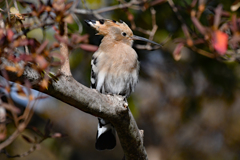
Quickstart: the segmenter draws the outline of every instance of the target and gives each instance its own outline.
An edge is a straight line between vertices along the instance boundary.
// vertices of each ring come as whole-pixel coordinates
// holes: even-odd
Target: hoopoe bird
[[[98,90],[100,93],[114,95],[122,95],[127,104],[127,100],[126,100],[134,89],[138,81],[139,63],[137,54],[133,48],[132,49],[133,40],[140,40],[152,43],[158,45],[160,45],[145,38],[133,35],[132,31],[125,22],[121,21],[117,22],[117,21],[105,19],[99,20],[85,20],[86,23],[98,31],[97,35],[102,35],[104,36],[99,47],[97,51],[93,54],[91,64],[92,68],[91,73],[91,88]],[[95,146],[97,150],[113,149],[116,145],[116,132],[113,125],[108,121],[98,117],[98,129],[97,133]]]

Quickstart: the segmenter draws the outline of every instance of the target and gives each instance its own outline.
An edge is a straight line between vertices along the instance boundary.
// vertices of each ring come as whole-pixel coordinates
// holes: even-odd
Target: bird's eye
[[[122,35],[124,36],[128,35],[124,32],[122,32]]]

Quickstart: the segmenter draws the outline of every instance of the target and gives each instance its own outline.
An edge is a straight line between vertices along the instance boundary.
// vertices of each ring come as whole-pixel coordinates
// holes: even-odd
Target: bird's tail
[[[109,121],[99,118],[97,119],[99,120],[97,133],[95,147],[98,150],[113,149],[116,145],[116,132],[114,127]]]

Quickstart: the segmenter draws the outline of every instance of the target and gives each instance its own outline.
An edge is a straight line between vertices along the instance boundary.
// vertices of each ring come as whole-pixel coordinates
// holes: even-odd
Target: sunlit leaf
[[[213,35],[212,39],[213,43],[213,46],[216,51],[221,55],[224,55],[227,49],[228,41],[228,35],[225,33],[221,31],[218,30],[214,32]]]
[[[237,11],[239,9],[240,5],[240,0],[236,0],[231,6],[231,11]]]
[[[45,79],[44,78],[40,84],[41,88],[46,89],[48,89],[48,80]]]
[[[7,66],[4,68],[8,71],[15,72],[17,72],[17,67],[13,66]]]
[[[19,20],[24,20],[24,16],[21,14],[19,12],[15,7],[11,7],[10,9],[10,13],[14,14]]]

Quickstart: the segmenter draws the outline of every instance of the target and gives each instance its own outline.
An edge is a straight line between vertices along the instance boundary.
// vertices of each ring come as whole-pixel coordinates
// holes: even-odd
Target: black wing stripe
[[[92,67],[91,72],[91,88],[92,88],[96,89],[97,79],[97,75],[96,74],[98,73],[94,72],[94,68],[96,67],[97,59],[98,58],[92,57],[91,63]]]

